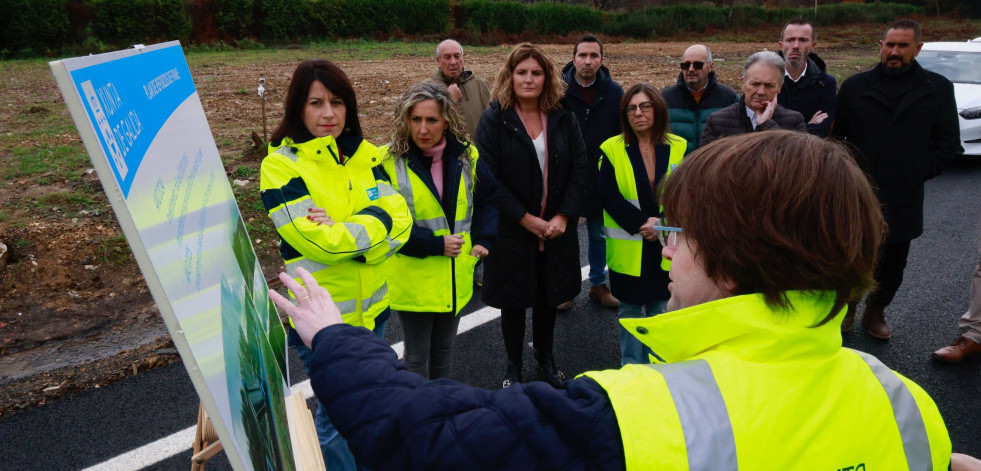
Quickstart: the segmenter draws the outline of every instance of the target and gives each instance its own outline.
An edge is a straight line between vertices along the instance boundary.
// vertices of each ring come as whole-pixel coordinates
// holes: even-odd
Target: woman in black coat
[[[508,362],[503,388],[520,381],[526,308],[533,307],[533,338],[536,358],[545,380],[557,387],[565,378],[555,365],[552,346],[557,305],[576,296],[581,286],[577,225],[586,160],[586,152],[574,114],[557,108],[565,88],[559,69],[540,47],[525,43],[515,47],[496,79],[491,105],[484,111],[477,129],[476,144],[483,159],[499,183],[497,197],[499,212],[498,240],[494,251],[486,260],[482,299],[486,304],[501,309],[503,333]]]

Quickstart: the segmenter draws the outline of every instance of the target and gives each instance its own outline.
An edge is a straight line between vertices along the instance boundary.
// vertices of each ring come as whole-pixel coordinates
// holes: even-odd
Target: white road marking
[[[179,454],[188,452],[194,439],[195,426],[191,426],[168,436],[115,457],[106,461],[85,469],[82,471],[129,471],[141,469],[158,463]],[[487,306],[461,318],[458,330],[458,335],[490,322],[500,317],[500,310]],[[291,394],[301,393],[306,400],[314,396],[309,379],[291,386]],[[401,360],[404,352],[404,345],[401,341],[391,346]],[[581,277],[584,282],[588,277],[589,265],[581,269]]]

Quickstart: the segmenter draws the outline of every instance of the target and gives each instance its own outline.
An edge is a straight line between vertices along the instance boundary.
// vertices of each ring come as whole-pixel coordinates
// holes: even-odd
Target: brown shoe
[[[612,308],[616,308],[619,306],[619,302],[612,294],[608,286],[604,284],[599,286],[591,287],[589,290],[589,297],[600,302],[604,306]]]
[[[878,339],[887,340],[891,338],[891,331],[884,318],[884,307],[876,305],[868,305],[863,315],[862,323],[865,328],[868,335]]]
[[[937,360],[950,363],[957,363],[962,361],[965,356],[981,352],[981,344],[965,337],[961,336],[952,344],[933,352],[932,357]]]
[[[555,308],[559,311],[567,311],[571,309],[572,305],[572,300],[562,303]]]
[[[846,314],[842,322],[841,327],[841,332],[847,332],[851,330],[854,324],[856,305],[851,303],[850,302],[847,306]]]

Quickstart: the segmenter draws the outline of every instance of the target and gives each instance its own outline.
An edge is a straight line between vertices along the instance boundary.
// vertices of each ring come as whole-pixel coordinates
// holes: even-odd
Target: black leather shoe
[[[535,357],[538,362],[539,367],[545,381],[552,386],[558,388],[563,384],[566,378],[563,372],[562,372],[556,367],[553,355],[550,353],[542,353],[536,352]]]
[[[507,388],[511,386],[522,382],[522,366],[521,362],[508,362],[506,369],[506,375],[502,384],[502,388]]]

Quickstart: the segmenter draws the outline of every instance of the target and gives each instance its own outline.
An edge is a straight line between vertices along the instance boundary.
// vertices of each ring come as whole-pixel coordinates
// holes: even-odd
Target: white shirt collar
[[[807,62],[805,62],[805,66],[799,77],[797,79],[793,79],[790,75],[785,68],[785,76],[786,78],[790,78],[791,81],[796,83],[797,82],[803,77],[806,75],[807,67]]]
[[[754,131],[757,126],[756,116],[756,112],[752,109],[749,107],[744,105],[745,111],[747,115],[750,118]]]

